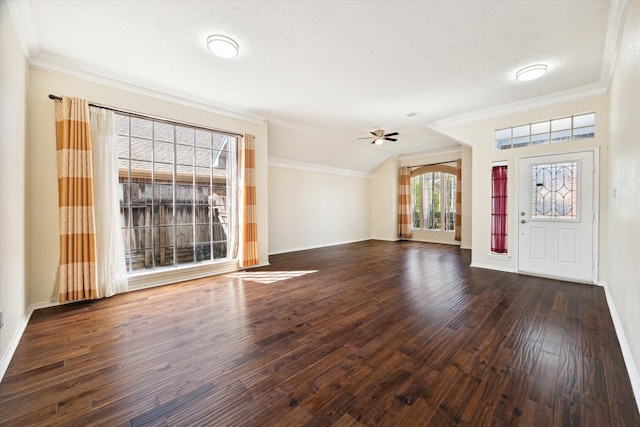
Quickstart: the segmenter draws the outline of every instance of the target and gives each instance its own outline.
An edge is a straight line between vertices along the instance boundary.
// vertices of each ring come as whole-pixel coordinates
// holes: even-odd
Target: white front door
[[[523,158],[518,160],[518,268],[520,272],[592,283],[597,281],[594,254],[594,237],[597,213],[594,197],[594,185],[595,167],[593,150],[565,154]]]

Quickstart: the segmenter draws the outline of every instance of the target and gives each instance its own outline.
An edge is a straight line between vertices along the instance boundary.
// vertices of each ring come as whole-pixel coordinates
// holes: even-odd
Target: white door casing
[[[596,151],[581,151],[570,153],[522,158],[518,159],[518,204],[517,219],[518,241],[518,271],[523,273],[593,283],[597,281],[597,194],[595,190]]]

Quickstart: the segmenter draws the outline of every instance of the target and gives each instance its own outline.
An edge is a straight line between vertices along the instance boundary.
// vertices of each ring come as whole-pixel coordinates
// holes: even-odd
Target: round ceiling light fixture
[[[384,143],[384,139],[379,137],[374,140],[374,142],[376,145],[380,145]]]
[[[225,58],[232,58],[238,55],[239,50],[239,46],[237,42],[229,37],[222,35],[215,34],[217,35],[210,35],[207,39],[207,46],[210,52],[220,57]]]
[[[537,79],[545,75],[548,69],[547,65],[543,64],[536,64],[524,68],[516,72],[515,76],[517,81],[529,81]]]

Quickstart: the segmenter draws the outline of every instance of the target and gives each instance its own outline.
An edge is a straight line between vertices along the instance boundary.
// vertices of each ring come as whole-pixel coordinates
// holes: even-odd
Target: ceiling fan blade
[[[360,140],[367,139],[371,139],[371,137],[360,137],[356,139]]]
[[[398,140],[395,138],[387,138],[389,137],[383,139],[390,141],[395,142]]]
[[[378,136],[378,134],[374,131],[370,131],[370,135],[371,134],[374,136]]]
[[[375,144],[376,143],[375,140],[375,138],[371,143],[371,144]]]
[[[394,132],[392,133],[391,133],[384,135],[386,137],[399,135],[399,133],[398,132]]]

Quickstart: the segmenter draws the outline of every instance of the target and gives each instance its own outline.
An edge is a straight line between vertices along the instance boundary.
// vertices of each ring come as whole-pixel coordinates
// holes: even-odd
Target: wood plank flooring
[[[405,242],[365,242],[273,256],[269,267],[123,294],[107,299],[35,311],[0,387],[0,426],[55,425],[168,426],[319,426],[323,425],[428,426],[640,426],[640,419],[602,288],[468,267],[471,253],[451,246]]]

